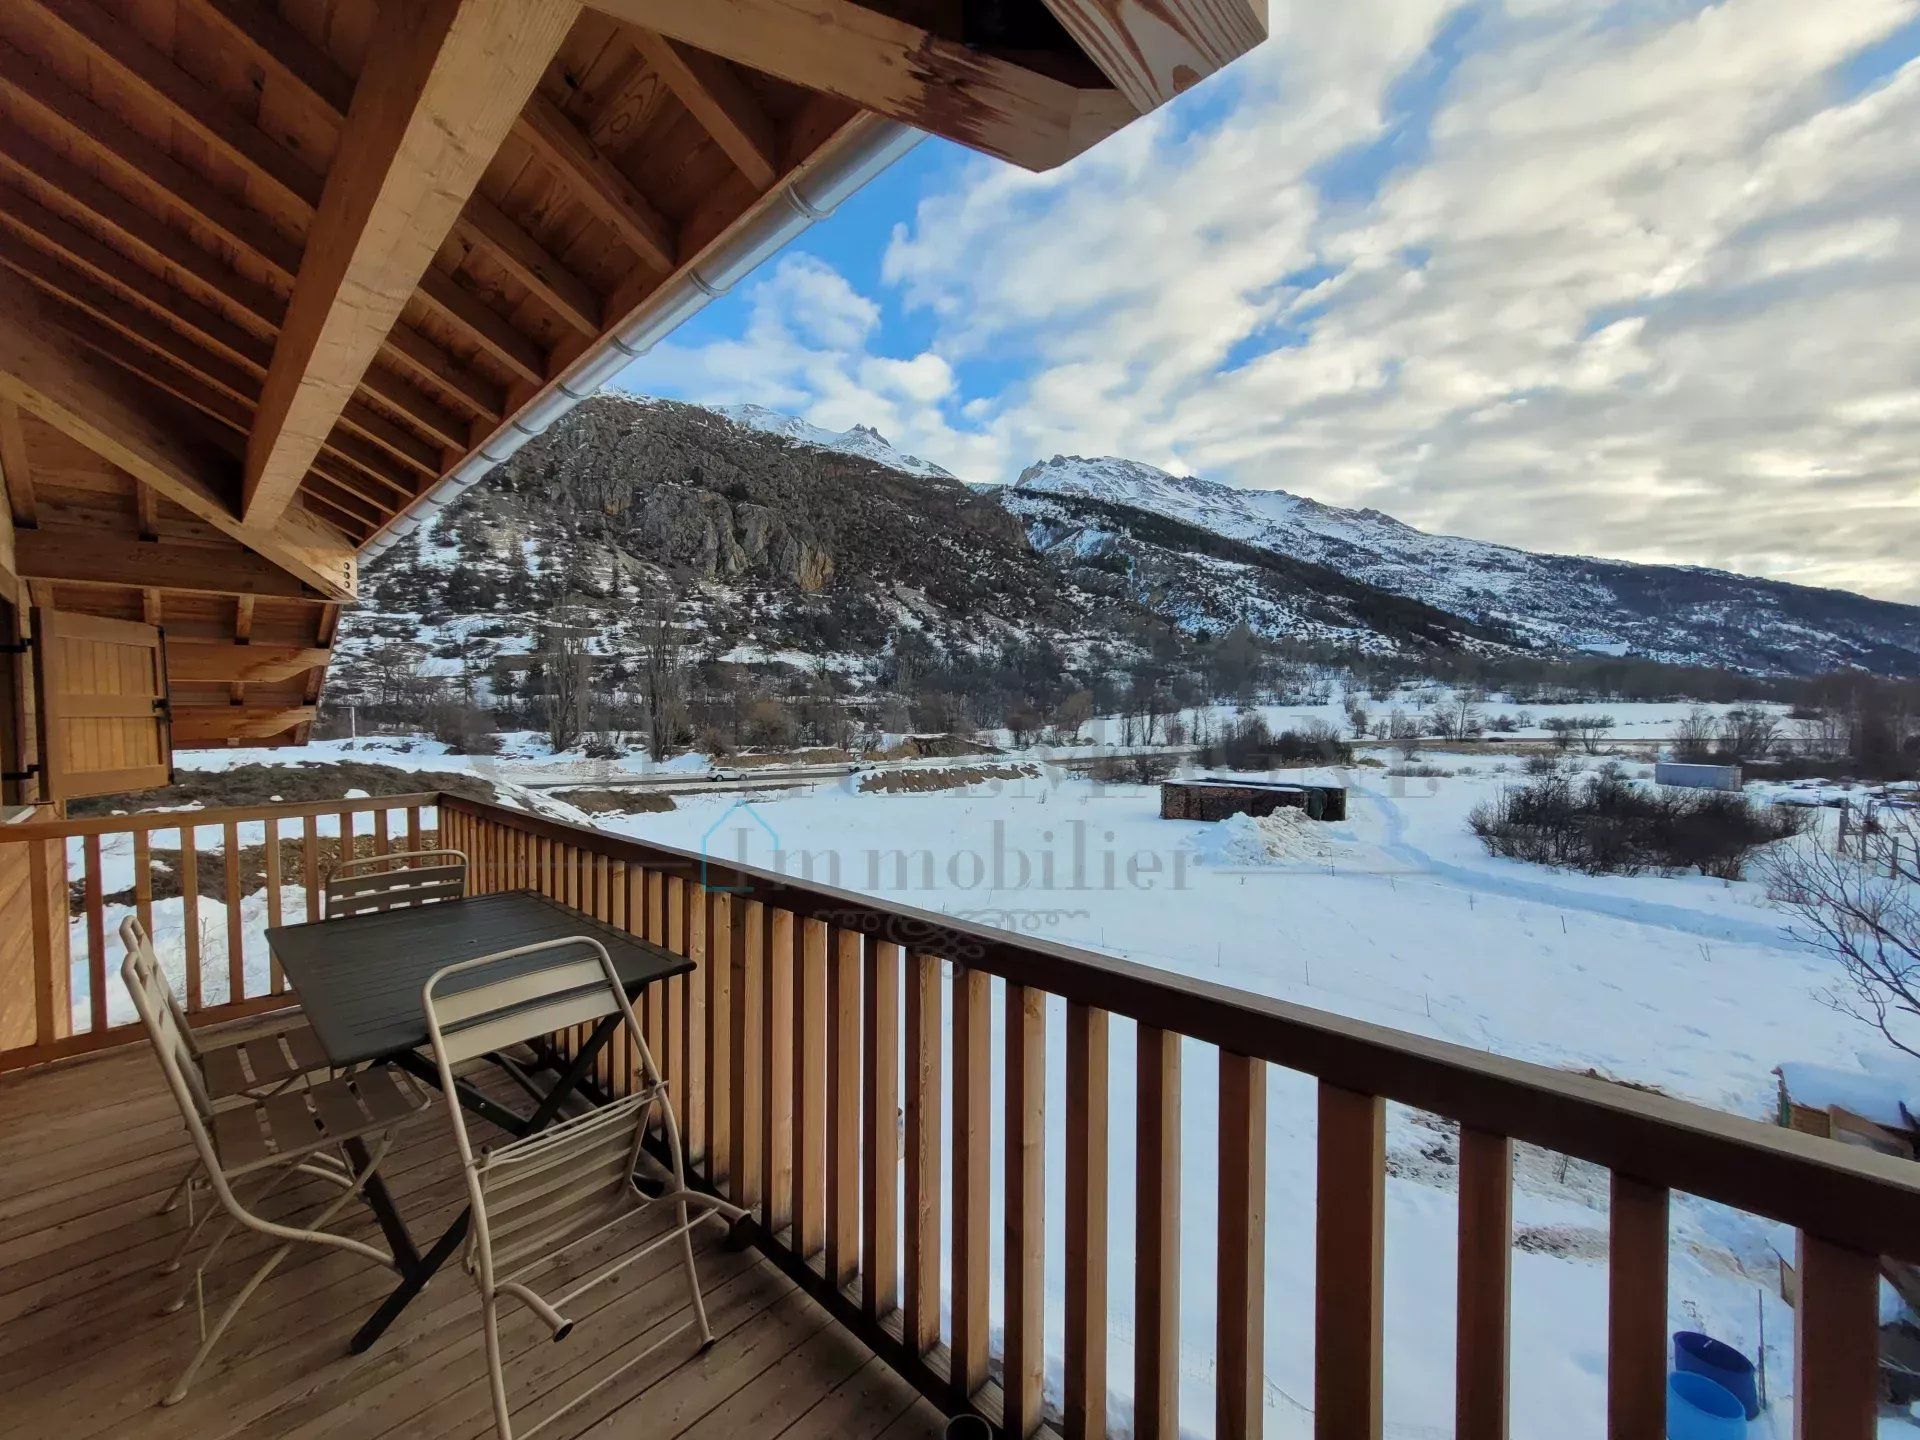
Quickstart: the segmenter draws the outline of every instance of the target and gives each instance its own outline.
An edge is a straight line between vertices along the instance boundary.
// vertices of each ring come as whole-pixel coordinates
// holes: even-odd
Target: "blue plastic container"
[[[1677,1371],[1669,1375],[1667,1391],[1667,1440],[1746,1440],[1747,1422],[1740,1399],[1713,1380],[1693,1372]]]
[[[1674,1370],[1699,1374],[1717,1383],[1741,1400],[1746,1420],[1757,1418],[1760,1411],[1754,1364],[1733,1347],[1702,1333],[1682,1331],[1673,1335]]]

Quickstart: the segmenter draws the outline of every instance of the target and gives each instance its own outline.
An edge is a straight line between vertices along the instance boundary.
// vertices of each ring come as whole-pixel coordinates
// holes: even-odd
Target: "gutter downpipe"
[[[625,324],[600,339],[561,376],[467,458],[360,547],[359,563],[367,564],[446,507],[623,369],[823,218],[925,138],[919,130],[870,115],[865,122],[838,137],[781,184],[752,217],[654,290]]]

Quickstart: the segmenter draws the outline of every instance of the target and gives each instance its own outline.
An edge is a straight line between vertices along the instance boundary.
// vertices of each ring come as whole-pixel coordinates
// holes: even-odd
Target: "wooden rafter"
[[[735,68],[728,61],[649,31],[632,30],[632,39],[641,55],[758,191],[772,186],[780,168],[780,143],[774,126]]]
[[[1118,90],[1081,88],[849,0],[592,0],[593,7],[638,27],[806,87],[837,95],[865,108],[1036,170],[1058,165],[1119,128],[1136,113]]]
[[[431,4],[386,8],[308,242],[307,255],[269,371],[246,462],[244,512],[256,524],[282,514],[396,320],[578,11],[574,0],[437,0]]]
[[[158,541],[157,499],[152,487],[144,482],[135,481],[134,487],[135,491],[136,516],[140,540],[147,542]]]
[[[625,243],[650,264],[664,271],[675,265],[676,242],[671,225],[624,174],[595,147],[587,135],[549,99],[536,93],[531,99],[515,131],[537,151],[548,166],[570,180],[578,199],[619,233]]]
[[[245,740],[265,740],[312,721],[317,714],[314,706],[255,705],[251,706],[230,706],[219,709],[181,709],[176,714],[173,727],[176,746],[216,744]]]
[[[336,530],[308,514],[289,513],[277,524],[246,523],[234,509],[229,495],[239,490],[239,475],[229,459],[185,434],[175,418],[156,406],[151,391],[97,361],[60,328],[58,311],[23,280],[0,274],[0,394],[194,514],[284,568],[328,598],[351,598],[356,566],[350,542]]]
[[[37,524],[37,503],[32,472],[28,459],[19,411],[12,400],[0,395],[0,484],[4,485],[9,516],[14,525],[29,529]]]
[[[258,644],[241,645],[212,642],[173,641],[169,648],[168,676],[179,683],[217,684],[274,683],[289,680],[330,663],[333,653],[332,648]]]
[[[589,337],[597,335],[601,327],[601,302],[594,289],[483,195],[475,192],[455,220],[454,231],[471,244],[477,244],[571,328]]]

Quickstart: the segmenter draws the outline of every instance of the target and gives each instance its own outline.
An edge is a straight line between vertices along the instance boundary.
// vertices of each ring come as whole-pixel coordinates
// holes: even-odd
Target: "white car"
[[[708,771],[705,778],[709,783],[720,782],[730,782],[742,780],[744,776],[740,770],[716,767]]]

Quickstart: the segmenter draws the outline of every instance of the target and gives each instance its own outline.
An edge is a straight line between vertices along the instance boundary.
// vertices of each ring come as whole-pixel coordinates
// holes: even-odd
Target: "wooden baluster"
[[[355,858],[356,844],[354,837],[355,818],[352,812],[343,808],[336,814],[339,838],[337,842],[335,868]]]
[[[101,848],[100,836],[90,833],[83,839],[84,894],[87,928],[90,1023],[90,1032],[97,1036],[107,1029],[106,950]]]
[[[198,858],[195,826],[183,825],[180,829],[179,879],[182,893],[183,937],[186,974],[187,1008],[190,1015],[204,1008],[203,986],[198,919]]]
[[[406,847],[412,851],[418,851],[425,848],[423,837],[423,806],[416,804],[406,807]]]
[[[1456,1440],[1508,1440],[1509,1330],[1512,1229],[1512,1146],[1509,1138],[1462,1126],[1460,1134],[1458,1275],[1457,1279]]]
[[[690,898],[698,918],[698,945],[704,994],[703,1063],[700,1069],[706,1086],[702,1109],[706,1143],[703,1168],[707,1183],[722,1193],[729,1193],[734,1169],[731,1116],[734,1077],[732,1061],[733,957],[731,917],[726,896],[708,890],[702,883],[690,882]]]
[[[228,964],[228,999],[231,1004],[245,998],[245,978],[244,925],[242,915],[240,848],[237,823],[229,821],[223,826],[225,903]]]
[[[1105,1011],[1076,1003],[1067,1004],[1065,1167],[1066,1203],[1066,1278],[1064,1368],[1065,1440],[1099,1440],[1106,1435],[1109,1225],[1109,1017]]]
[[[282,860],[278,818],[269,815],[264,821],[264,860],[267,897],[267,918],[269,929],[278,927],[283,924],[282,887]],[[269,947],[271,987],[274,994],[284,993],[287,987],[278,959]]]
[[[63,841],[27,842],[37,1043],[44,1046],[70,1029],[70,1017],[55,1014],[53,949],[55,919],[52,901],[53,877],[51,873],[55,859],[60,861],[63,877],[60,889],[64,897],[65,846]],[[58,921],[63,927],[66,922],[64,901]]]
[[[302,838],[302,872],[305,895],[304,921],[311,922],[321,919],[318,816],[311,813],[303,817]]]
[[[662,986],[656,985],[647,992],[641,1018],[648,1046],[663,1077],[670,1074],[671,1057],[667,1054],[666,1001]],[[664,873],[651,869],[647,875],[646,889],[647,905],[646,938],[658,945],[666,945],[666,915],[664,893]],[[676,1104],[679,1097],[673,1093]]]
[[[760,941],[764,958],[762,984],[765,1046],[762,1091],[764,1096],[761,1179],[766,1230],[772,1235],[791,1223],[792,1180],[795,924],[792,913],[754,901],[748,904],[747,924]]]
[[[728,1135],[731,1146],[727,1193],[735,1204],[751,1210],[762,1202],[760,1155],[763,1120],[762,1058],[766,1044],[763,1011],[764,925],[758,922],[758,909],[739,895],[718,890],[713,896],[715,958],[726,956],[730,965],[732,1006],[729,1015]]]
[[[905,1002],[905,1043],[906,1055],[905,1130],[904,1341],[916,1355],[928,1353],[939,1343],[939,1310],[941,1291],[942,1062],[942,967],[938,957],[915,953],[909,957]]]
[[[1180,1036],[1142,1024],[1138,1029],[1135,1207],[1136,1217],[1134,1432],[1141,1440],[1178,1440],[1178,1318],[1180,1219],[1180,1101],[1181,1075]]]
[[[862,1305],[870,1319],[886,1315],[898,1306],[899,1143],[900,947],[875,939],[869,943],[865,972],[865,994],[862,1114]]]
[[[826,932],[825,1149],[825,1272],[834,1288],[844,1288],[856,1277],[860,1259],[860,1180],[861,990],[864,938],[859,932],[829,926]]]
[[[1043,1317],[1044,1313],[1045,993],[1032,987],[1006,985],[1005,1279],[1004,1431],[1016,1440],[1032,1435],[1040,1426],[1044,1353]]]
[[[387,824],[388,812],[383,809],[374,809],[369,812],[369,822],[372,834],[372,852],[374,856],[385,857],[389,852],[388,825]],[[389,867],[378,867],[383,870]]]
[[[801,923],[801,951],[795,967],[794,1116],[793,1173],[794,1252],[806,1259],[825,1249],[826,1236],[824,1212],[827,967],[827,926],[822,922],[808,919]]]
[[[608,882],[610,905],[610,922],[616,929],[629,930],[629,900],[630,894],[629,865],[623,860],[615,860],[609,866]],[[531,878],[529,883],[538,889],[538,844],[530,848],[528,865]]]
[[[616,1084],[621,1094],[630,1094],[644,1084],[638,1063],[638,1052],[632,1037],[623,1025],[609,1044]],[[608,866],[607,900],[607,919],[612,928],[630,933],[629,924],[630,878],[626,861],[614,860]],[[539,840],[529,835],[526,854],[527,884],[537,890],[541,882],[539,862]]]
[[[986,972],[954,966],[953,1174],[951,1379],[956,1400],[965,1402],[987,1381],[988,1345],[991,1105],[990,984]]]
[[[1632,1440],[1664,1434],[1668,1343],[1669,1191],[1615,1172],[1612,1176],[1609,1219],[1608,1440]]]
[[[676,978],[679,1003],[677,1050],[682,1080],[679,1101],[689,1162],[704,1165],[707,1152],[705,1050],[706,1029],[705,944],[705,915],[695,883],[683,877],[673,876],[670,894],[670,929],[674,935],[676,952],[694,959],[698,968],[688,976]]]
[[[1801,1231],[1797,1237],[1795,1266],[1798,1285],[1795,1324],[1794,1440],[1869,1440],[1876,1434],[1879,1387],[1878,1258],[1833,1244]]]
[[[1265,1062],[1225,1051],[1221,1052],[1219,1133],[1220,1177],[1216,1299],[1217,1317],[1216,1435],[1258,1440],[1262,1432],[1264,1409],[1264,1318],[1267,1089]]]
[[[592,868],[595,882],[589,914],[603,923],[610,923],[612,914],[611,875],[607,857],[596,854]],[[621,1058],[621,1049],[610,1043],[602,1047],[595,1061],[595,1073],[602,1090],[610,1096],[620,1094],[621,1078],[616,1068]],[[520,838],[519,832],[515,832],[515,841]]]
[[[134,881],[137,917],[143,931],[151,937],[153,928],[152,905],[151,832],[143,828],[134,832]]]
[[[1385,1105],[1382,1099],[1322,1082],[1319,1086],[1315,1309],[1315,1434],[1318,1440],[1378,1440],[1382,1429],[1382,1339],[1385,1167]]]

